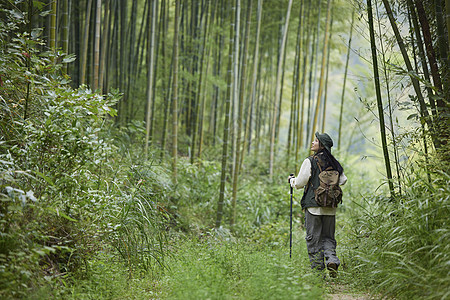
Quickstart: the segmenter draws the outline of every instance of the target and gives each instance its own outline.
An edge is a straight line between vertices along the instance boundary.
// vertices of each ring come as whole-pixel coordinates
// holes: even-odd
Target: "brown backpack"
[[[315,195],[315,199],[318,205],[324,207],[337,207],[342,201],[342,191],[339,185],[339,171],[333,170],[331,166],[324,170],[323,171],[320,165],[317,160],[316,162],[320,170],[319,177],[319,184],[318,188],[314,191]]]

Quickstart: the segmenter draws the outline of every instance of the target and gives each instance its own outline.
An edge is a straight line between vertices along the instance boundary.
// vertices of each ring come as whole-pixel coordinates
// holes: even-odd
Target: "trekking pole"
[[[289,179],[290,191],[290,259],[292,255],[292,220],[293,202],[293,189],[291,185],[290,186],[290,181]],[[290,176],[294,176],[294,174],[290,174]]]

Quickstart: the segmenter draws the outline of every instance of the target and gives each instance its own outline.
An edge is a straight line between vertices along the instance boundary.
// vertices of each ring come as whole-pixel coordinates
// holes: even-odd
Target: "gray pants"
[[[307,247],[310,263],[311,261],[311,268],[321,270],[325,269],[325,264],[334,263],[339,266],[340,262],[336,254],[335,226],[335,216],[325,215],[312,215],[306,208],[305,212],[306,240]]]

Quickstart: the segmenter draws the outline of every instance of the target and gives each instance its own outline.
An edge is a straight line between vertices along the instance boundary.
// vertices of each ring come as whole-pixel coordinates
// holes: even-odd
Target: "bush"
[[[110,118],[116,116],[113,107],[120,97],[116,94],[102,95],[94,93],[85,86],[73,90],[68,84],[70,79],[60,72],[61,65],[54,63],[54,53],[40,51],[39,29],[29,33],[15,33],[21,21],[17,13],[10,11],[1,11],[9,22],[0,22],[0,177],[0,297],[21,297],[45,285],[64,284],[75,275],[82,276],[89,274],[89,261],[102,250],[117,255],[127,264],[130,274],[135,270],[147,272],[156,265],[162,265],[165,251],[165,214],[158,209],[157,200],[160,187],[156,167],[145,165],[138,173],[136,168],[130,168],[132,158],[121,155],[108,133],[113,126]],[[61,54],[60,60],[68,63],[71,58]]]

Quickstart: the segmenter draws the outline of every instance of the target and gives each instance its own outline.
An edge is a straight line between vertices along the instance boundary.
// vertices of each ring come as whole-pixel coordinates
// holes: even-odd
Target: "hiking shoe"
[[[329,272],[330,277],[335,278],[337,275],[337,271],[338,267],[336,263],[335,263],[332,262],[327,264],[327,268]]]

